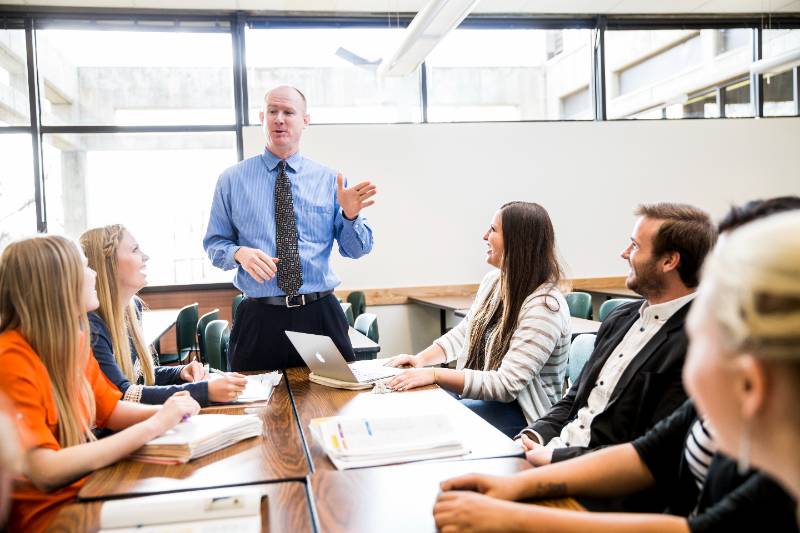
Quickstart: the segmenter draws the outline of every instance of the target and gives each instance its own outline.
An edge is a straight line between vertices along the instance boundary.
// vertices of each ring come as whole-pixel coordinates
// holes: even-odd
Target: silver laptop
[[[297,332],[286,330],[286,334],[290,341],[311,371],[320,376],[352,383],[369,383],[393,376],[403,371],[403,369],[385,366],[380,360],[359,361],[354,363],[348,363],[338,350],[331,338],[321,335]]]

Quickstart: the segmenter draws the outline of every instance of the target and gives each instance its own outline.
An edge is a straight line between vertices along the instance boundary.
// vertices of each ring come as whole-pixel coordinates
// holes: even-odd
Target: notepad
[[[242,440],[262,434],[262,422],[259,417],[251,415],[206,414],[193,416],[188,420],[177,425],[163,435],[150,441],[130,456],[134,460],[164,464],[175,464],[184,463],[224,448]]]
[[[194,492],[162,495],[109,501],[102,504],[100,519],[101,532],[114,533],[141,532],[162,533],[216,533],[256,533],[261,531],[261,492],[244,489],[235,493],[222,494],[217,491],[211,494],[199,494]]]
[[[314,438],[323,448],[334,465],[341,470],[351,468],[385,465],[438,458],[464,455],[469,453],[454,430],[448,416],[441,414],[423,414],[398,417],[334,417],[313,419],[309,425]]]
[[[281,381],[282,374],[276,371],[274,372],[247,376],[247,384],[243,392],[238,396],[237,403],[246,403],[269,400],[274,389]]]

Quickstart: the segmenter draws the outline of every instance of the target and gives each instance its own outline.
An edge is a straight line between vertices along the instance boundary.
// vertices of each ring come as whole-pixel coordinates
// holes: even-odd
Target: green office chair
[[[354,328],[358,331],[366,336],[374,342],[379,343],[379,336],[377,318],[376,314],[367,313],[363,313],[355,319]]]
[[[197,339],[196,335],[198,319],[198,303],[194,303],[184,307],[179,311],[176,323],[176,339],[177,353],[159,354],[159,364],[167,364],[183,363],[188,360],[193,351],[197,350]]]
[[[212,320],[207,324],[204,334],[206,350],[207,355],[206,360],[210,367],[225,371],[227,370],[227,359],[228,329],[228,322],[224,320]]]
[[[352,304],[346,302],[344,303],[339,303],[350,327],[354,327],[355,319],[353,312],[353,308]]]
[[[219,319],[219,309],[217,308],[201,316],[198,321],[196,333],[197,339],[197,343],[199,350],[200,361],[204,363],[206,354],[205,341],[205,331],[206,327],[211,321]]]
[[[601,322],[619,306],[621,305],[636,300],[631,298],[614,298],[603,302],[599,309],[598,318]]]
[[[232,322],[235,321],[236,315],[237,310],[240,304],[243,300],[245,298],[244,294],[240,294],[236,296],[235,296],[232,301],[232,315],[231,313]]]
[[[592,314],[592,302],[590,294],[583,292],[572,292],[565,295],[566,300],[570,311],[570,315],[577,318],[590,319]]]
[[[365,296],[364,292],[360,291],[352,291],[347,295],[347,300],[352,306],[352,311],[354,319],[358,317],[365,312],[366,306]]]
[[[570,348],[568,362],[568,375],[570,383],[574,384],[577,380],[585,364],[593,352],[596,336],[595,334],[580,334],[573,339]]]

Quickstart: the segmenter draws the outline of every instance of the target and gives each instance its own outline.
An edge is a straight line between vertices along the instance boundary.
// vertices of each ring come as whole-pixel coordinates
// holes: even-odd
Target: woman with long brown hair
[[[393,377],[387,384],[394,390],[404,390],[436,383],[447,390],[459,394],[466,405],[509,436],[513,436],[523,427],[543,415],[561,396],[570,342],[570,321],[567,303],[558,288],[561,272],[556,251],[554,230],[547,211],[539,204],[527,202],[512,202],[504,205],[495,213],[489,228],[483,237],[488,247],[486,261],[495,268],[482,280],[475,300],[466,317],[453,329],[417,355],[401,355],[386,363],[395,366],[411,366],[415,368]],[[444,369],[434,366],[457,359],[457,369]]]
[[[0,389],[11,399],[27,450],[23,477],[15,486],[8,527],[11,531],[42,532],[61,506],[77,495],[85,475],[127,456],[145,443],[169,430],[185,417],[198,413],[199,405],[186,393],[175,394],[163,407],[143,406],[120,400],[121,394],[104,377],[89,349],[87,312],[98,306],[95,288],[95,273],[88,267],[77,245],[63,236],[42,236],[10,243],[0,257],[0,369]],[[107,439],[96,440],[93,431],[96,427],[120,431]]]
[[[203,407],[212,402],[232,402],[246,385],[246,378],[238,374],[229,374],[209,380],[208,374],[198,362],[194,361],[187,365],[175,366],[159,366],[155,364],[149,348],[144,341],[140,321],[143,303],[136,295],[147,283],[144,271],[149,257],[142,251],[133,235],[122,225],[117,224],[87,230],[81,237],[81,243],[90,267],[97,272],[98,309],[88,314],[92,336],[91,340],[93,353],[106,377],[122,392],[125,400],[150,404],[161,404],[175,392],[186,391]]]

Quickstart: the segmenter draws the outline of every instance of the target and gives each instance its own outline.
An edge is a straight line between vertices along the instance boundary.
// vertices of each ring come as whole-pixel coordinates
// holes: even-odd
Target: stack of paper
[[[268,401],[270,398],[275,386],[279,384],[282,376],[278,371],[267,373],[247,376],[247,384],[243,392],[239,396],[237,402],[241,403],[245,403],[261,401]]]
[[[214,533],[222,531],[226,533],[261,533],[261,492],[243,490],[238,492],[223,494],[216,492],[212,494],[182,493],[109,501],[104,503],[101,509],[100,524],[103,532],[114,533],[134,532],[139,533]]]
[[[179,424],[163,435],[151,441],[132,454],[131,458],[140,461],[167,464],[185,463],[231,445],[242,440],[262,434],[262,422],[259,417],[248,415],[207,414],[195,416]]]
[[[310,429],[315,439],[322,446],[333,463],[340,470],[344,469],[391,464],[462,455],[469,453],[456,434],[447,416],[443,414],[424,414],[399,417],[335,417],[315,419],[310,422]]]

